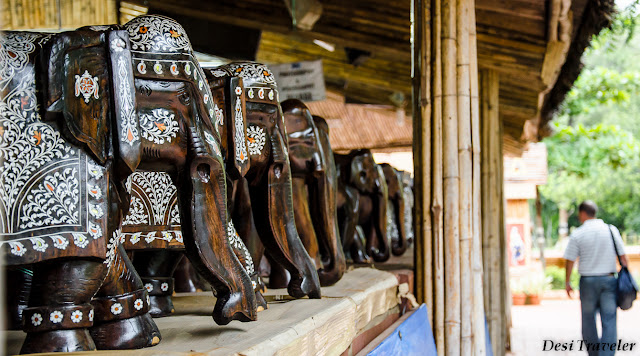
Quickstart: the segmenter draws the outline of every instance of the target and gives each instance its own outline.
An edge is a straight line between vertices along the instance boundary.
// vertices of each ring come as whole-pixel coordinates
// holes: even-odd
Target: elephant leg
[[[395,224],[395,230],[397,233],[397,239],[394,240],[392,235],[392,253],[396,256],[400,256],[404,254],[408,246],[407,236],[405,222],[404,200],[401,198],[392,202],[389,207],[393,209],[392,215],[392,219],[389,223]]]
[[[187,258],[183,258],[178,265],[173,275],[174,279],[174,288],[176,293],[192,292],[201,292],[210,289],[197,273]]]
[[[373,258],[375,262],[384,262],[388,260],[390,256],[391,244],[390,237],[387,232],[387,201],[386,194],[376,194],[372,200],[373,204],[373,213],[370,220],[367,222],[365,231],[367,243],[367,251]]]
[[[277,289],[286,288],[290,282],[291,278],[289,272],[283,267],[267,255],[267,259],[270,265],[269,284],[269,288]]]
[[[7,317],[7,328],[10,330],[22,330],[22,314],[24,309],[27,308],[31,289],[33,272],[29,269],[21,267],[22,268],[14,268],[7,270],[5,286],[11,286],[11,288],[5,288],[5,314]]]
[[[321,294],[319,280],[315,266],[301,241],[296,228],[291,193],[290,172],[280,162],[271,166],[265,178],[250,187],[253,214],[256,226],[266,250],[272,258],[290,272],[291,278],[288,288],[289,294],[295,298],[301,298],[307,295],[311,298],[320,298]]]
[[[127,255],[122,245],[119,245],[112,263],[102,286],[92,301],[95,311],[95,325],[89,330],[98,349],[137,349],[156,345],[161,341],[161,335],[149,312],[149,299],[147,291]]]
[[[366,252],[363,241],[358,237],[362,236],[361,232],[357,231],[358,226],[358,222],[360,218],[360,211],[359,207],[360,203],[360,196],[358,191],[354,188],[350,187],[345,187],[346,199],[343,209],[343,222],[341,232],[343,247],[344,250],[349,252],[354,263],[371,263],[370,258]]]
[[[23,329],[27,334],[21,350],[21,354],[35,353],[88,351],[97,349],[88,329],[93,325],[94,309],[90,301],[102,284],[107,268],[103,262],[98,260],[77,259],[75,260],[52,260],[40,262],[33,265],[32,291],[29,298],[28,307],[23,310]]]
[[[174,291],[174,280],[173,275],[178,265],[184,256],[183,252],[174,250],[164,249],[166,250],[140,250],[136,251],[133,261],[133,265],[140,276],[141,280],[149,295],[150,299],[149,313],[154,317],[162,317],[167,316],[175,312],[174,306],[172,300],[172,295]]]
[[[206,155],[206,147],[195,134],[192,138],[196,157],[191,163],[189,169],[182,171],[176,184],[179,192],[178,198],[186,253],[198,273],[210,283],[214,289],[217,299],[212,316],[217,324],[226,325],[232,320],[249,321],[256,320],[256,299],[250,279],[231,248],[227,233],[228,224],[226,204],[226,181],[222,162]]]
[[[353,236],[353,242],[349,249],[351,255],[354,263],[367,264],[372,263],[371,258],[366,251],[366,243],[365,234],[362,227],[359,225],[355,227],[355,232]]]

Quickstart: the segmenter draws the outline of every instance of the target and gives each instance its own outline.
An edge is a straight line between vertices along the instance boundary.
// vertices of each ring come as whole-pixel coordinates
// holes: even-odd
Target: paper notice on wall
[[[322,100],[326,99],[326,92],[323,71],[322,59],[314,61],[307,61],[291,63],[268,65],[273,73],[276,80],[280,99],[282,101],[288,99],[298,99],[306,102]]]

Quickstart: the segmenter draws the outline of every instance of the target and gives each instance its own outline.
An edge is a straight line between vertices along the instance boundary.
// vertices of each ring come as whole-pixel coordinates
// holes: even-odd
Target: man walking
[[[617,309],[616,296],[616,280],[614,275],[616,271],[616,255],[613,243],[614,239],[623,266],[628,264],[624,251],[623,243],[618,229],[614,226],[605,224],[601,219],[596,219],[597,207],[593,201],[584,201],[579,206],[578,216],[582,225],[572,233],[564,255],[566,266],[566,291],[570,298],[573,290],[570,283],[570,278],[575,260],[579,258],[578,271],[580,275],[580,294],[582,317],[582,333],[585,343],[617,343],[616,314]],[[601,339],[598,336],[596,325],[596,312],[600,312],[602,335]],[[590,350],[588,355],[613,355],[616,351],[596,351]]]

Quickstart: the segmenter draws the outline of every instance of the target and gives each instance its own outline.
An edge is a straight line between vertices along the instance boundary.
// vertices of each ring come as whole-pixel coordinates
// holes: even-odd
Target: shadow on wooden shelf
[[[235,321],[225,326],[217,326],[210,317],[215,299],[209,292],[181,293],[174,296],[175,315],[155,320],[162,334],[162,341],[158,346],[140,350],[91,352],[92,355],[191,355],[196,352],[205,355],[339,355],[350,349],[355,354],[398,318],[400,310],[398,303],[398,279],[391,273],[369,268],[358,268],[347,273],[335,286],[323,288],[323,298],[318,300],[298,300],[270,302],[268,309],[258,314],[258,321],[247,323]],[[5,332],[8,344],[7,354],[18,353],[25,335],[20,331]],[[287,295],[286,290],[268,290],[265,296],[271,300]]]

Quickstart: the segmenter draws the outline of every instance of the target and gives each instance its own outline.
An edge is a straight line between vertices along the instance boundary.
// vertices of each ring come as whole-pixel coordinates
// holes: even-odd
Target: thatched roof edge
[[[540,139],[551,134],[551,130],[548,124],[578,77],[583,68],[582,57],[583,53],[590,44],[592,37],[611,25],[615,11],[615,0],[590,0],[584,11],[581,24],[568,52],[567,59],[562,67],[561,72],[554,86],[545,99],[541,112],[541,118],[538,131],[538,138]]]

